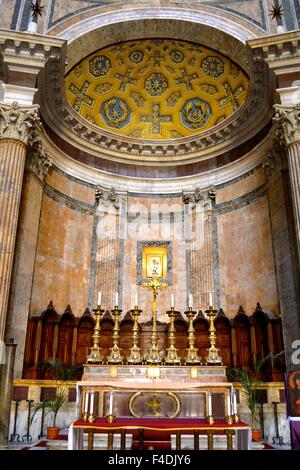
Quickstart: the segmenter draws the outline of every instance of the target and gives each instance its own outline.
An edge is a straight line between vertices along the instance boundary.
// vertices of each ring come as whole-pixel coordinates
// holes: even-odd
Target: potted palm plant
[[[261,359],[254,365],[252,369],[242,367],[238,368],[230,368],[228,371],[228,377],[232,380],[239,382],[246,397],[246,402],[250,413],[252,433],[252,440],[256,442],[262,441],[261,430],[257,428],[256,411],[258,389],[265,380],[260,378],[262,372],[264,372],[264,377],[266,376],[270,365],[274,365],[275,360],[284,355],[284,351],[275,354],[271,353],[266,357]]]
[[[52,399],[46,400],[40,403],[36,404],[34,408],[34,412],[32,416],[32,420],[37,412],[44,409],[45,416],[49,413],[53,414],[52,426],[47,428],[47,439],[56,439],[59,434],[59,427],[56,426],[56,421],[57,415],[59,411],[67,399],[67,390],[65,386],[61,385],[56,389],[56,394]]]

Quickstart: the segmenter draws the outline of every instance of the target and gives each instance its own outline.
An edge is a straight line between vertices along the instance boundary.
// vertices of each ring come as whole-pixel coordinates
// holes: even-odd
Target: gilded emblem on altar
[[[187,100],[181,111],[181,117],[183,126],[184,125],[190,129],[198,129],[205,126],[211,115],[211,112],[209,104],[202,100],[198,98],[195,99]]]
[[[125,101],[119,98],[115,97],[111,99],[104,102],[101,109],[101,114],[107,125],[116,128],[122,128],[129,123],[130,119],[131,112]]]

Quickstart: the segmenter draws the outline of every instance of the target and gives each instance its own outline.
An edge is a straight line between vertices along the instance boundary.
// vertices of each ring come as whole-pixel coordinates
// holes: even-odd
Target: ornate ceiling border
[[[65,61],[50,61],[39,81],[39,99],[42,115],[46,123],[60,138],[93,155],[112,161],[138,165],[180,165],[214,157],[236,147],[237,141],[241,144],[253,137],[269,122],[273,114],[271,89],[268,85],[269,73],[264,61],[253,61],[250,48],[234,38],[209,25],[192,22],[173,20],[165,13],[166,19],[143,19],[126,21],[116,18],[114,24],[106,25],[99,24],[96,30],[95,18],[90,20],[90,31],[85,33],[85,28],[77,40],[71,35],[72,28],[63,34],[69,40],[74,39],[68,46],[68,57],[71,58],[73,49],[80,50],[81,57],[93,50],[123,39],[140,39],[148,37],[175,37],[179,39],[202,41],[204,46],[208,41],[219,51],[224,53],[225,48],[228,56],[232,50],[235,60],[250,76],[250,85],[247,101],[232,116],[212,128],[197,135],[174,140],[158,141],[149,141],[145,143],[141,140],[127,137],[118,137],[91,124],[74,112],[66,102],[64,90]],[[95,31],[102,42],[95,42]],[[115,19],[110,18],[110,24]]]

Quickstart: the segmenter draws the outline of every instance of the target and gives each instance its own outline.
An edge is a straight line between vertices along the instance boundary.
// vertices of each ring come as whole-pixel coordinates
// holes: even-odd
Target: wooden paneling
[[[92,338],[94,327],[94,319],[87,310],[81,318],[75,318],[69,306],[61,316],[56,312],[51,302],[48,307],[40,317],[33,317],[29,322],[27,335],[23,378],[52,379],[50,372],[45,372],[39,367],[39,363],[50,358],[54,355],[69,367],[74,363],[78,366],[84,364],[92,346]],[[241,307],[235,318],[230,321],[221,310],[215,321],[215,325],[217,333],[217,345],[225,365],[229,367],[252,367],[254,358],[266,357],[271,352],[276,353],[283,350],[283,344],[281,324],[280,318],[269,318],[267,314],[258,309],[249,318]],[[210,346],[208,320],[200,313],[194,322],[195,345],[204,364]],[[113,343],[112,339],[114,322],[108,310],[101,320],[101,337],[100,344],[102,356],[107,359]],[[119,342],[122,356],[126,360],[132,345],[132,335],[133,321],[128,313],[120,323]],[[185,359],[188,346],[188,324],[179,314],[175,321],[176,338],[175,345],[182,360]],[[151,346],[152,322],[140,323],[140,345],[143,357],[146,357]],[[166,352],[168,332],[168,324],[158,322],[157,326],[158,334],[158,346],[164,358]],[[268,380],[282,380],[284,368],[283,356],[272,368]]]

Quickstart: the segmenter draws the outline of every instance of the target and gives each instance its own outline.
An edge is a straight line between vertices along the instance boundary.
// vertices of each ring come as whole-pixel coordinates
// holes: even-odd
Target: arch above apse
[[[197,8],[192,8],[187,5],[169,7],[160,5],[158,9],[142,3],[138,5],[129,3],[120,9],[120,5],[111,6],[106,8],[101,7],[85,13],[76,15],[67,19],[47,33],[66,40],[68,44],[67,55],[67,72],[83,58],[91,53],[104,47],[118,42],[152,37],[180,39],[198,43],[217,50],[227,56],[245,68],[247,57],[241,64],[241,50],[245,56],[245,47],[247,40],[256,38],[265,34],[264,30],[251,22],[232,13],[226,12],[225,16],[221,9],[202,5]]]

